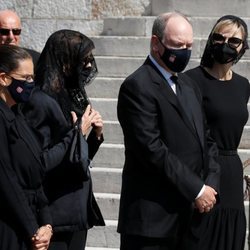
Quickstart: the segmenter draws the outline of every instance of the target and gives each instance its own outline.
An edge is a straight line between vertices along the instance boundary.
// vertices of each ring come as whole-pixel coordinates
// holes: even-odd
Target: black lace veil
[[[52,34],[47,41],[38,61],[35,75],[35,82],[42,90],[54,98],[59,103],[66,118],[71,123],[71,116],[70,111],[75,111],[78,116],[81,116],[89,103],[89,100],[86,93],[85,88],[86,85],[90,84],[97,74],[97,65],[91,51],[95,48],[92,40],[79,32],[71,30],[59,30]],[[91,62],[91,68],[86,66]]]

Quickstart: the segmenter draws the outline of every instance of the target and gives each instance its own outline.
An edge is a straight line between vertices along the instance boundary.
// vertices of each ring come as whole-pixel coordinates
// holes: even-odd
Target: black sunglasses
[[[21,29],[12,29],[0,28],[0,35],[7,36],[11,33],[9,32],[12,31],[13,35],[17,36],[21,34]]]
[[[229,46],[230,47],[234,49],[238,48],[241,44],[243,41],[242,39],[235,37],[230,37],[227,42]],[[222,35],[218,33],[214,33],[212,36],[212,39],[213,43],[217,43],[221,44],[225,43],[225,42],[227,38]]]

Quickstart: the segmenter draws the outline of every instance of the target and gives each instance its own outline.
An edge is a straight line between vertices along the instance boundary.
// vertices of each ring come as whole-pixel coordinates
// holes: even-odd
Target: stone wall
[[[151,12],[151,7],[150,0],[5,0],[0,0],[0,9],[11,9],[16,11],[21,18],[22,22],[22,46],[32,48],[41,51],[49,35],[55,31],[61,29],[70,29],[77,30],[89,36],[92,36],[101,34],[103,29],[103,20],[105,17],[124,16],[134,16],[149,15]]]

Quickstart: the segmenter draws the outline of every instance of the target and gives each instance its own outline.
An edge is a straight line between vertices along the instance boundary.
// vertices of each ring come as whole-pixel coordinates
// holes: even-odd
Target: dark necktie
[[[181,97],[180,99],[181,94],[180,85],[178,83],[178,77],[174,75],[173,75],[169,78],[171,79],[174,84],[175,82],[176,89],[176,93],[177,97],[179,100],[180,102]]]
[[[176,88],[176,92],[177,98],[179,101],[189,120],[194,127],[193,119],[192,114],[192,112],[190,106],[188,103],[187,98],[186,99],[183,93],[182,89],[178,81],[178,77],[174,75],[173,74],[170,78],[175,84]]]

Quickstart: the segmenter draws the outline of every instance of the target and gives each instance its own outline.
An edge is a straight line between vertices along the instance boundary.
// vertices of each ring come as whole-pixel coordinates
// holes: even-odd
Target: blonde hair
[[[227,28],[231,26],[233,28],[235,28],[235,33],[237,33],[240,29],[242,36],[243,41],[245,38],[246,40],[246,32],[244,27],[240,24],[230,19],[226,19],[224,20],[223,20],[217,23],[212,31],[212,35],[214,33],[218,33],[225,28]]]

